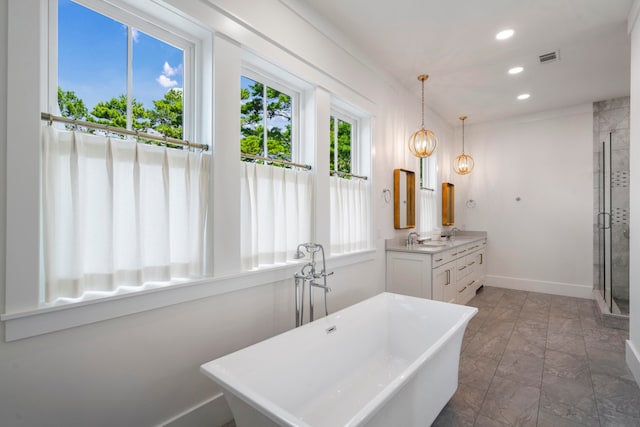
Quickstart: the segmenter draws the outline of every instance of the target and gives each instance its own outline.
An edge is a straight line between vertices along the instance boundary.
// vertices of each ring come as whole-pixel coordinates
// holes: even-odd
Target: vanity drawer
[[[458,281],[459,281],[469,275],[473,270],[473,264],[470,264],[472,259],[468,256],[464,256],[456,260],[456,276]]]
[[[432,255],[432,268],[436,268],[453,260],[454,259],[451,254],[455,250],[451,249],[449,250],[443,251]]]
[[[451,249],[453,259],[458,258],[465,256],[470,252],[469,247],[470,249],[471,244],[466,244],[457,247],[453,249]]]

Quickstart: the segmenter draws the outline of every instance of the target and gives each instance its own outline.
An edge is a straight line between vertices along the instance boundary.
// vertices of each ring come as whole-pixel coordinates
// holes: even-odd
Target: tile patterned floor
[[[640,426],[640,391],[625,363],[625,342],[629,332],[601,327],[596,318],[592,301],[581,299],[504,289],[485,287],[468,304],[480,310],[469,324],[462,345],[458,390],[432,425],[438,427],[474,426],[479,427],[525,426],[553,427],[608,426],[615,427]],[[235,427],[233,420],[223,427]]]
[[[592,301],[588,300],[496,288],[484,287],[468,305],[478,307],[479,312],[469,324],[463,341],[460,365],[458,390],[432,426],[529,426],[552,427],[598,426],[640,426],[640,391],[625,363],[625,342],[629,332],[601,327],[596,318]]]

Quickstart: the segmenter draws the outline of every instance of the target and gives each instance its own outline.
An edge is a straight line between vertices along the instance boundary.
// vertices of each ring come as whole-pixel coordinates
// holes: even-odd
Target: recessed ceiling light
[[[530,94],[526,93],[522,94],[521,94],[517,96],[517,99],[520,100],[525,100],[529,98],[530,96]]]
[[[517,66],[519,67],[514,67],[508,70],[508,73],[511,74],[517,74],[523,71],[524,69],[523,67]]]
[[[506,29],[506,30],[501,31],[496,35],[496,39],[500,40],[504,40],[509,38],[514,35],[514,30],[510,29]]]

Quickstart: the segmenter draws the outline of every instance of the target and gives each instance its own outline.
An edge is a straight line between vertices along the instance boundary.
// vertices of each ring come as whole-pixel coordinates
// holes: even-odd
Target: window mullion
[[[267,85],[263,83],[263,107],[262,105],[263,111],[263,156],[268,157],[268,141],[267,122],[268,124],[267,115],[267,110],[268,106],[267,97]]]
[[[133,39],[132,28],[129,24],[127,27],[127,94],[126,117],[126,128],[132,131],[132,123],[133,119],[132,108],[132,84],[133,74],[132,70],[133,44]]]
[[[338,131],[340,124],[340,122],[337,117],[334,117],[333,120],[333,170],[337,171],[338,169]]]

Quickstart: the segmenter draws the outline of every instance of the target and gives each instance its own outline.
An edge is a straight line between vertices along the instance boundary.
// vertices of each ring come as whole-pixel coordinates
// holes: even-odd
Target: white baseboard
[[[222,426],[233,419],[232,414],[224,398],[222,392],[188,409],[174,417],[160,424],[159,427],[207,427]]]
[[[592,299],[592,295],[593,287],[591,286],[566,283],[542,281],[536,280],[490,275],[486,275],[486,285],[491,286],[526,291],[573,297]]]
[[[626,340],[626,362],[635,379],[640,387],[640,352],[636,349],[631,340]]]

